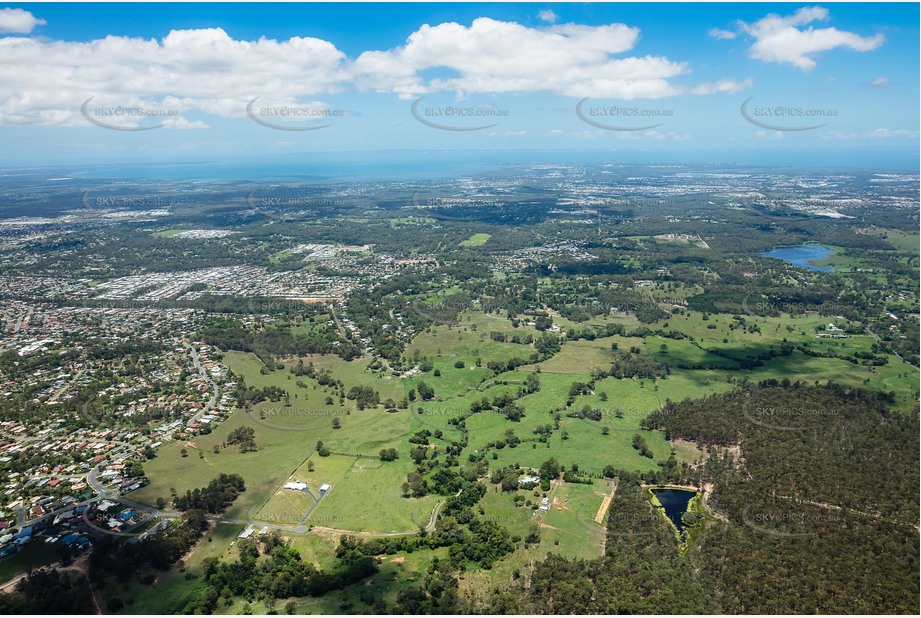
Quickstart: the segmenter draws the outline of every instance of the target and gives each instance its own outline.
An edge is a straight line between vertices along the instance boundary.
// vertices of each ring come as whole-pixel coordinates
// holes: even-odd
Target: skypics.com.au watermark
[[[321,103],[300,104],[294,103],[277,104],[265,103],[257,104],[261,97],[255,97],[246,105],[246,114],[249,119],[264,127],[284,131],[302,132],[320,130],[331,126],[336,123],[328,120],[333,119],[339,119],[345,116],[345,111],[338,108],[333,108]]]
[[[483,130],[497,126],[500,122],[493,122],[483,125],[483,121],[509,118],[509,110],[485,105],[441,105],[421,106],[424,97],[420,97],[412,104],[410,112],[414,119],[429,127],[441,130],[459,132]]]
[[[319,209],[334,209],[344,207],[347,203],[340,198],[313,194],[303,194],[303,192],[313,189],[307,188],[288,187],[275,189],[276,194],[271,194],[265,189],[254,189],[248,193],[245,201],[250,210],[270,219],[294,217],[301,218],[305,216],[313,218],[319,217]]]
[[[135,515],[128,521],[117,520],[122,524],[116,528],[104,528],[92,522],[89,518],[89,509],[86,509],[81,516],[84,524],[96,532],[104,535],[127,538],[134,537],[140,537],[155,533],[168,526],[169,519],[160,519],[155,515],[146,511],[136,511]],[[137,532],[132,531],[126,532],[121,532],[120,528],[128,524],[132,530],[143,529]],[[149,524],[156,521],[161,522],[152,526],[143,524]]]
[[[744,297],[741,304],[744,313],[754,317],[771,316],[776,316],[783,313],[794,314],[817,313],[821,315],[838,315],[846,306],[832,302],[813,303],[803,302],[772,301],[768,299],[764,299],[759,295],[751,293]]]
[[[580,120],[594,127],[610,131],[624,131],[628,132],[650,130],[663,125],[664,122],[649,124],[649,119],[673,118],[674,110],[669,108],[658,108],[634,106],[606,105],[589,105],[590,97],[585,97],[578,102],[575,109],[576,113]]]
[[[93,195],[92,190],[86,190],[81,195],[81,205],[86,211],[121,209],[144,210],[168,210],[183,204],[182,200],[175,197],[130,195]]]
[[[285,419],[308,419],[324,417],[329,418],[339,418],[347,416],[347,410],[308,408],[293,406],[273,406],[261,408],[257,411],[247,408],[247,415],[254,421],[262,425],[273,429],[285,431],[316,431],[316,426],[301,426],[290,424],[283,424]]]
[[[778,431],[803,431],[825,426],[834,421],[841,421],[841,411],[812,406],[781,405],[775,406],[755,406],[745,402],[742,406],[742,412],[744,417],[756,425]]]
[[[484,220],[496,214],[495,209],[500,209],[510,204],[506,199],[494,196],[457,196],[433,194],[427,194],[421,191],[415,191],[411,197],[411,204],[414,209],[424,216],[448,221],[456,221],[460,222]],[[474,211],[464,213],[464,209]],[[458,215],[454,213],[460,211]]]
[[[778,511],[771,511],[746,506],[741,515],[744,524],[758,533],[770,536],[785,538],[816,536],[821,528],[828,523],[839,523],[844,520],[840,513],[832,511],[819,511],[808,513],[804,511],[786,508]]]
[[[175,121],[179,119],[181,111],[175,108],[151,107],[145,107],[141,105],[92,105],[95,96],[89,98],[81,105],[80,112],[84,119],[97,126],[112,130],[133,132],[157,129],[167,126],[170,122],[159,122],[154,125],[144,121],[156,121],[164,118]]]
[[[813,108],[794,105],[775,105],[753,106],[751,103],[754,97],[750,97],[741,104],[740,112],[745,120],[756,126],[774,131],[789,132],[808,131],[826,126],[828,122],[814,124],[816,119],[837,118],[839,114],[838,109],[822,108]]]

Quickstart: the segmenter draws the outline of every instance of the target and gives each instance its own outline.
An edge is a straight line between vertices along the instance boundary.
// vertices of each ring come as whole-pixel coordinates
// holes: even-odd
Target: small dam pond
[[[833,268],[826,266],[818,266],[814,263],[823,260],[836,253],[834,250],[819,244],[807,244],[799,246],[793,247],[776,248],[772,250],[761,254],[764,257],[774,258],[783,260],[795,266],[813,271],[826,272],[832,272]]]
[[[682,518],[687,509],[690,502],[695,496],[696,492],[687,490],[675,489],[651,489],[652,492],[664,508],[666,516],[673,522],[679,533],[683,537],[685,530],[685,525]]]

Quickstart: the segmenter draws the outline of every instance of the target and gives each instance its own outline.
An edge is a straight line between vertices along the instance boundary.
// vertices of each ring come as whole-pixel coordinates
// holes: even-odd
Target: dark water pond
[[[697,494],[693,491],[673,489],[654,489],[653,493],[665,509],[666,516],[674,523],[680,534],[683,535],[685,526],[682,517],[686,510],[691,499]]]

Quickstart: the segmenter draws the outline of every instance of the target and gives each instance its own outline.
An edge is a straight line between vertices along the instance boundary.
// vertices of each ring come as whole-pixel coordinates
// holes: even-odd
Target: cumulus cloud
[[[871,51],[881,46],[885,42],[885,38],[881,33],[866,37],[850,32],[839,30],[833,27],[823,28],[816,28],[809,24],[827,21],[829,17],[828,9],[817,6],[801,8],[791,15],[785,16],[770,14],[751,24],[739,22],[740,32],[747,34],[755,40],[749,49],[749,57],[766,62],[789,64],[806,72],[817,66],[813,56],[818,53],[842,47],[861,52]]]
[[[708,31],[708,35],[713,38],[720,40],[727,40],[736,39],[737,33],[733,31],[716,28],[713,28]]]
[[[38,25],[46,25],[47,21],[37,18],[30,12],[22,9],[4,8],[0,10],[0,33],[25,34],[31,33],[34,28]]]
[[[891,85],[891,81],[885,77],[881,76],[872,80],[871,83],[872,86],[881,87],[888,87]]]
[[[174,30],[161,40],[114,36],[85,42],[70,42],[18,37],[0,37],[0,105],[5,123],[19,124],[36,123],[84,124],[79,112],[81,105],[92,96],[94,104],[155,106],[163,104],[169,98],[184,111],[196,110],[223,116],[243,116],[247,102],[258,96],[305,96],[336,92],[347,82],[347,57],[332,44],[321,39],[296,37],[284,41],[262,38],[256,41],[235,41],[221,28]],[[167,126],[195,126],[174,121]]]
[[[539,12],[538,16],[542,21],[550,23],[555,23],[558,17],[555,12],[549,9],[544,9]]]
[[[236,40],[220,28],[172,30],[163,39],[114,36],[78,42],[16,36],[0,37],[0,107],[4,124],[87,124],[79,108],[92,97],[94,105],[179,108],[182,119],[194,111],[221,117],[244,117],[247,104],[255,98],[291,102],[353,89],[393,93],[405,99],[437,92],[452,92],[458,95],[546,92],[565,96],[630,99],[733,93],[751,86],[749,81],[724,80],[685,85],[674,81],[691,73],[688,63],[657,55],[630,55],[639,40],[640,30],[621,23],[593,26],[569,23],[532,27],[480,17],[467,26],[452,22],[421,26],[399,47],[389,50],[369,50],[351,60],[331,42],[316,38]],[[173,128],[195,128],[207,125],[173,117],[164,125]]]
[[[576,97],[658,98],[694,92],[694,88],[680,87],[668,81],[691,72],[686,63],[654,55],[615,57],[633,49],[639,39],[640,29],[622,24],[594,26],[562,24],[540,29],[486,18],[477,18],[469,27],[451,22],[434,26],[424,25],[411,35],[403,46],[387,51],[371,51],[361,54],[354,64],[356,80],[361,87],[384,92],[394,92],[406,98],[437,91],[452,91],[460,94],[479,93],[532,92],[542,91]],[[448,75],[424,80],[420,73],[438,68]]]

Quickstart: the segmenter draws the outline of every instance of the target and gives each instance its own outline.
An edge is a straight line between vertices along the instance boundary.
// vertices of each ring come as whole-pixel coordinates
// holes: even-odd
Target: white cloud
[[[865,134],[864,137],[879,139],[907,137],[916,138],[919,136],[919,132],[905,129],[900,129],[892,130],[885,128],[878,128]]]
[[[871,85],[878,87],[887,87],[891,85],[891,81],[885,77],[881,76],[872,80]]]
[[[541,29],[479,17],[469,27],[451,22],[434,26],[424,25],[408,37],[404,45],[389,51],[371,51],[361,54],[355,62],[355,78],[360,87],[385,92],[394,92],[406,98],[436,91],[452,91],[462,94],[477,93],[548,92],[575,97],[657,98],[690,93],[714,91],[724,92],[745,86],[732,86],[728,81],[720,86],[679,87],[668,80],[691,72],[687,64],[654,55],[611,57],[632,50],[639,38],[640,29],[622,24],[595,26],[563,24]],[[424,80],[419,73],[440,69],[446,76]]]
[[[221,28],[174,30],[161,39],[117,36],[78,42],[16,36],[0,38],[0,110],[5,124],[37,124],[88,125],[79,108],[92,96],[94,105],[158,107],[178,107],[184,120],[165,123],[168,127],[191,128],[208,126],[188,120],[188,114],[197,112],[223,117],[244,117],[246,106],[254,97],[290,102],[340,92],[350,87],[394,93],[405,99],[440,91],[459,95],[546,92],[565,96],[631,99],[733,93],[750,86],[750,81],[726,80],[685,85],[673,81],[690,73],[688,63],[654,55],[628,55],[639,39],[640,29],[622,24],[595,25],[559,24],[536,28],[481,17],[467,26],[451,22],[421,26],[403,45],[389,51],[368,50],[352,61],[331,42],[315,38],[234,40]]]
[[[45,20],[34,17],[32,13],[21,9],[5,8],[0,10],[0,33],[29,34],[38,25],[47,25]]]
[[[652,140],[661,141],[665,140],[684,141],[692,139],[690,134],[680,134],[673,131],[660,131],[656,130],[638,131],[629,131],[589,130],[570,131],[559,129],[553,129],[545,132],[545,136],[584,140],[613,139],[624,141],[633,141]]]
[[[737,34],[736,32],[717,28],[713,28],[708,31],[708,35],[713,38],[720,40],[730,40],[736,38]]]
[[[712,82],[704,83],[689,89],[688,93],[697,95],[724,94],[733,94],[752,86],[752,82],[750,78],[743,81],[727,80],[720,80],[716,82]]]
[[[882,34],[865,37],[831,27],[827,28],[799,28],[817,21],[828,21],[828,10],[822,7],[814,6],[800,8],[793,15],[785,16],[770,14],[751,24],[740,22],[740,29],[756,40],[749,49],[749,57],[766,62],[790,64],[802,70],[808,71],[815,67],[816,63],[812,56],[817,53],[843,47],[862,52],[870,51],[884,44],[885,38]]]
[[[174,30],[161,40],[113,36],[86,42],[70,42],[18,37],[0,38],[0,104],[5,124],[87,124],[80,114],[80,106],[92,96],[94,105],[180,106],[183,112],[198,111],[224,116],[243,116],[247,102],[258,96],[297,97],[337,92],[348,82],[347,57],[332,44],[320,39],[295,37],[285,41],[261,38],[255,41],[235,41],[223,29]],[[199,125],[174,121],[167,126],[186,127]]]
[[[539,12],[538,17],[543,21],[550,23],[555,23],[558,17],[555,12],[549,9],[544,9]]]
[[[880,139],[903,138],[913,138],[917,139],[921,134],[917,130],[899,129],[878,128],[873,130],[861,133],[853,132],[831,131],[821,133],[820,137],[827,140],[844,139]]]
[[[499,137],[503,138],[516,137],[522,137],[527,136],[527,132],[523,130],[517,131],[492,131],[488,133],[488,137]]]

